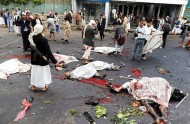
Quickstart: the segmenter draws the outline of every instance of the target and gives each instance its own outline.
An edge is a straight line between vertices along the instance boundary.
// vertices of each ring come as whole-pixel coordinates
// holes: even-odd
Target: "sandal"
[[[30,88],[28,89],[34,92],[36,89],[37,88],[33,85],[31,85],[27,88]]]

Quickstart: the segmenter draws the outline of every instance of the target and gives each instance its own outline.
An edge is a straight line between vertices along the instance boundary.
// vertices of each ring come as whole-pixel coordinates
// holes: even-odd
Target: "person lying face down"
[[[106,75],[105,74],[101,74],[96,71],[101,70],[120,70],[120,66],[117,66],[113,64],[110,64],[106,62],[99,61],[96,61],[92,62],[88,64],[81,66],[78,67],[74,70],[70,72],[68,71],[66,71],[64,75],[66,77],[64,78],[75,79],[81,80],[84,79],[88,79],[93,77],[97,77],[101,79],[105,78]]]
[[[140,103],[146,107],[148,112],[150,113],[155,120],[155,123],[158,124],[165,124],[166,122],[165,117],[166,119],[166,109],[169,102],[170,101],[179,101],[183,99],[186,95],[181,91],[170,86],[168,82],[164,79],[163,78],[155,77],[151,78],[143,77],[142,79],[136,80],[135,79],[129,82],[124,83],[121,87],[117,88],[114,87],[110,84],[109,86],[111,91],[118,92],[122,91],[123,90],[127,90],[128,92],[128,93],[132,94],[135,99],[140,101],[138,102]],[[168,94],[166,95],[164,97],[164,94]],[[156,108],[156,112],[155,110]]]

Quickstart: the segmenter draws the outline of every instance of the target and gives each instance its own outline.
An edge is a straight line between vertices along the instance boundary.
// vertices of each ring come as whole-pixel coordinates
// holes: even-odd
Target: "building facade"
[[[113,15],[112,10],[115,9],[117,13],[121,12],[126,16],[127,16],[132,13],[136,17],[142,17],[151,18],[152,16],[159,17],[163,17],[170,16],[173,21],[176,18],[178,18],[184,15],[185,9],[188,2],[187,0],[71,0],[72,5],[72,9],[75,11],[77,10],[84,9],[85,11],[85,20],[96,19],[98,19],[100,13],[105,13],[105,15],[107,19],[107,24],[112,21],[112,19]]]

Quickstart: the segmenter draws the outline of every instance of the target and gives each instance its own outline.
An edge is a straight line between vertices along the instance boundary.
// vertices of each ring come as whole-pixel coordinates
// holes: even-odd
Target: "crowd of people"
[[[17,34],[22,36],[23,42],[23,52],[31,51],[31,62],[32,66],[31,75],[31,82],[29,88],[30,90],[35,91],[38,87],[43,91],[47,91],[49,83],[52,83],[51,74],[49,64],[49,60],[54,63],[57,68],[63,66],[56,60],[51,51],[48,41],[56,41],[56,37],[55,32],[59,33],[61,30],[60,25],[64,22],[64,34],[63,43],[69,43],[69,37],[71,34],[71,27],[74,26],[78,30],[82,30],[82,34],[83,44],[85,49],[84,53],[81,59],[83,62],[83,64],[88,64],[94,59],[90,57],[91,51],[95,46],[94,41],[99,33],[100,40],[102,40],[106,37],[104,33],[106,25],[106,18],[104,13],[100,14],[100,18],[96,20],[91,20],[87,25],[84,18],[85,14],[83,11],[74,13],[73,10],[69,11],[66,9],[62,16],[50,10],[46,16],[43,12],[40,14],[33,14],[26,8],[25,12],[19,9],[15,11],[13,7],[11,10],[0,11],[0,26],[7,25],[8,32],[16,32]],[[149,38],[154,32],[158,32],[162,33],[163,37],[163,42],[161,48],[165,48],[167,36],[172,28],[172,24],[171,19],[168,15],[167,17],[157,19],[155,16],[151,19],[145,19],[145,17],[141,18],[138,23],[137,27],[134,34],[135,38],[135,46],[133,52],[132,60],[142,61],[140,59],[147,60],[146,53],[143,53],[143,48],[146,44]],[[115,44],[115,49],[114,54],[122,55],[123,46],[127,37],[129,33],[129,29],[134,26],[134,15],[132,14],[126,16],[121,13],[117,14],[113,11],[113,24],[114,34],[112,38]],[[184,41],[186,37],[190,30],[189,23],[185,17],[181,19],[175,19],[175,24],[173,28],[172,33],[176,34],[180,34],[181,40],[177,46],[184,46]],[[77,73],[82,72],[81,69],[86,70],[85,74],[81,74],[83,77],[89,70],[85,67],[81,66],[74,71],[65,73],[65,78],[72,78],[76,79],[79,78]],[[128,83],[119,88],[111,88],[118,92],[122,89],[129,88]],[[96,71],[90,76],[96,76],[104,79],[105,75],[100,75]],[[47,28],[49,31],[49,36],[47,40],[44,36]],[[161,119],[152,112],[151,113],[155,115],[155,119],[158,123]],[[144,105],[149,107],[147,101],[142,101]],[[142,85],[135,86],[140,89]],[[149,108],[151,111],[153,109]]]

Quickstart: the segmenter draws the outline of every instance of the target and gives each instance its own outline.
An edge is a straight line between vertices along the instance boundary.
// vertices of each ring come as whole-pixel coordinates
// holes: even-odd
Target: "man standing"
[[[84,65],[85,64],[89,63],[90,57],[90,55],[92,47],[94,47],[94,38],[95,34],[99,33],[98,32],[96,28],[96,22],[94,20],[90,20],[90,23],[85,26],[83,32],[82,36],[83,40],[84,48],[85,46],[85,51],[82,57],[83,61]]]
[[[67,18],[65,18],[66,23],[65,24],[66,28],[65,26],[64,38],[65,42],[64,40],[65,43],[69,43],[68,39],[69,37],[70,32],[71,34],[71,25]]]
[[[106,19],[104,15],[105,14],[100,14],[100,35],[101,41],[103,39],[105,35],[104,36],[104,31],[106,23]]]
[[[21,32],[23,41],[23,52],[29,51],[30,49],[30,44],[28,38],[31,30],[30,27],[30,22],[27,18],[26,20],[26,14],[24,13],[22,13],[22,19],[20,21]]]
[[[171,28],[170,24],[166,21],[162,27],[163,33],[164,31],[163,36],[163,43],[162,48],[165,48],[167,36],[169,33]]]

